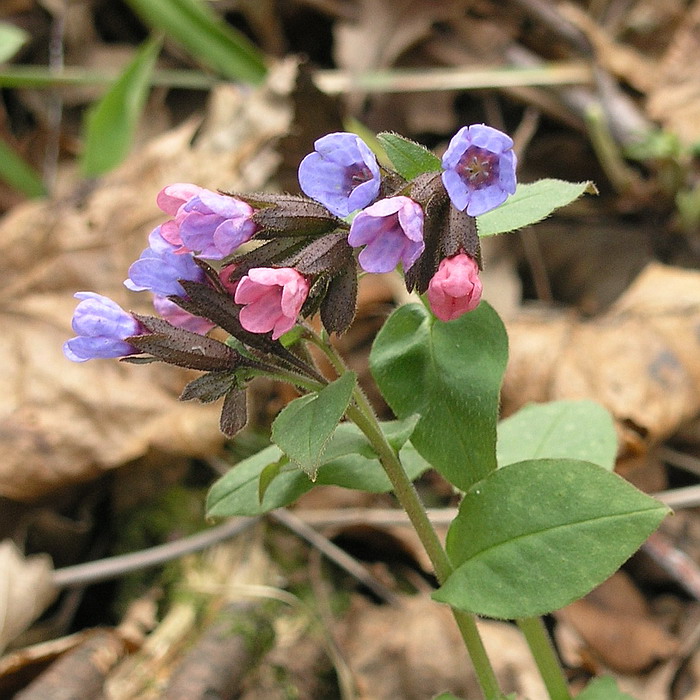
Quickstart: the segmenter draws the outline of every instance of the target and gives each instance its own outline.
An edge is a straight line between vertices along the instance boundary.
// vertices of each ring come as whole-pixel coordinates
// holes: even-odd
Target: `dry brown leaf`
[[[437,605],[427,596],[402,597],[400,606],[372,606],[357,599],[339,634],[343,640],[340,645],[361,691],[375,700],[423,700],[447,689],[459,696],[478,698],[480,691],[464,646],[449,609],[445,606]],[[503,692],[516,692],[518,697],[543,698],[547,695],[526,643],[517,628],[507,623],[491,621],[478,621],[478,627]]]
[[[584,645],[607,667],[623,673],[638,673],[643,671],[656,661],[668,658],[677,650],[678,642],[650,617],[632,614],[600,605],[589,599],[583,599],[573,603],[562,610],[556,613],[557,619],[571,625],[581,637]]]
[[[696,144],[700,139],[700,0],[696,0],[686,12],[683,20],[674,35],[656,73],[655,85],[648,95],[647,112],[652,119],[659,120],[665,128],[674,133],[687,145]]]
[[[618,43],[607,33],[605,29],[596,23],[589,14],[577,6],[570,3],[562,3],[558,8],[561,15],[571,22],[586,35],[594,48],[597,62],[614,75],[623,79],[640,92],[645,93],[652,88],[655,83],[656,62],[652,61],[632,47]]]
[[[463,12],[463,4],[457,0],[396,0],[392,2],[381,0],[359,0],[359,22],[337,22],[335,28],[335,58],[339,66],[356,71],[360,71],[378,67],[389,67],[406,50],[422,39],[426,38],[435,22],[444,21]]]
[[[63,358],[61,345],[71,334],[70,321],[76,302],[71,295],[76,291],[97,291],[134,310],[149,311],[148,295],[128,294],[122,284],[129,265],[146,245],[147,233],[165,217],[155,206],[155,195],[167,182],[194,182],[205,187],[249,191],[263,189],[273,173],[278,159],[274,141],[288,131],[291,111],[287,99],[297,67],[289,62],[274,70],[267,86],[256,92],[225,85],[214,92],[206,121],[195,138],[196,123],[189,123],[160,137],[130,158],[120,169],[103,179],[83,199],[76,191],[60,200],[29,203],[13,211],[0,222],[0,248],[3,289],[0,293],[1,324],[0,351],[4,364],[0,387],[0,430],[5,458],[0,467],[0,495],[28,501],[64,484],[84,480],[143,455],[151,448],[171,454],[208,455],[223,442],[218,430],[218,407],[179,402],[177,398],[190,375],[186,371],[163,365],[130,366],[107,359],[76,365]]]
[[[504,410],[507,415],[529,401],[541,402],[566,398],[587,398],[599,401],[611,412],[617,423],[623,453],[639,452],[671,435],[700,412],[700,338],[697,331],[700,320],[700,272],[653,263],[647,266],[623,296],[604,314],[586,322],[570,313],[546,312],[526,312],[507,323],[510,342],[510,358],[503,391]]]
[[[35,555],[24,558],[11,540],[5,540],[0,545],[0,653],[43,612],[54,599],[57,592],[52,581],[52,565],[49,557],[42,555]]]

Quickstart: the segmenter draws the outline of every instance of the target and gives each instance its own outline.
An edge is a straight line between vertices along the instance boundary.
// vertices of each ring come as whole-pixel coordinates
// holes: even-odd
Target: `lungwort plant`
[[[191,184],[172,184],[159,193],[158,204],[170,218],[150,233],[148,246],[131,266],[125,283],[131,290],[152,292],[156,316],[132,314],[95,292],[80,292],[73,323],[77,336],[65,342],[65,355],[73,361],[118,357],[130,362],[161,361],[203,372],[183,389],[182,400],[222,401],[221,430],[231,436],[246,424],[246,386],[259,375],[293,384],[301,395],[281,411],[272,425],[272,444],[234,467],[210,488],[208,516],[257,515],[289,504],[319,483],[375,492],[392,491],[408,515],[431,560],[439,583],[433,599],[451,607],[487,700],[504,699],[477,630],[475,615],[516,620],[527,639],[552,700],[570,698],[568,687],[540,617],[585,595],[631,557],[669,510],[613,473],[617,442],[609,414],[592,401],[531,405],[498,424],[499,393],[508,355],[506,330],[493,308],[482,299],[480,237],[507,232],[537,222],[593,188],[591,184],[547,180],[516,185],[516,159],[509,136],[480,123],[459,130],[441,160],[421,146],[391,132],[377,137],[394,168],[381,167],[370,148],[353,133],[334,133],[320,138],[299,166],[299,182],[305,196],[213,192]],[[330,338],[349,329],[355,315],[358,275],[390,272],[398,268],[417,301],[395,309],[376,336],[370,356],[371,373],[396,420],[381,422]],[[432,467],[463,494],[444,549],[411,482]],[[623,698],[611,679],[598,679],[581,694],[586,700]],[[332,377],[320,372],[308,347],[316,346],[330,362]],[[225,343],[207,334],[215,327],[229,335]],[[318,314],[321,322],[313,327],[303,321]]]

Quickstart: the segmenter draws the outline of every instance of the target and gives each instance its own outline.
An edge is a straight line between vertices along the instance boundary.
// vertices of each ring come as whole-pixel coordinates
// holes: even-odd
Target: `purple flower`
[[[192,281],[203,282],[205,278],[204,272],[195,262],[191,253],[185,252],[175,252],[179,248],[163,238],[160,225],[154,229],[149,236],[149,247],[144,250],[138,260],[130,266],[128,272],[129,276],[124,283],[126,287],[133,291],[142,291],[149,290],[160,296],[168,296],[172,295],[184,297],[186,292],[178,281],[182,279]]]
[[[125,338],[142,334],[143,330],[138,321],[111,299],[92,292],[78,292],[74,296],[81,300],[76,309],[72,321],[73,330],[79,335],[65,342],[63,346],[64,355],[71,361],[80,362],[98,358],[114,358],[139,353],[140,351],[125,341]]]
[[[516,190],[516,156],[512,150],[513,142],[509,136],[491,127],[481,124],[461,128],[452,139],[442,159],[442,164],[445,170],[442,174],[443,183],[454,206],[461,211],[465,210],[469,216],[478,216],[499,206]]]
[[[205,318],[189,313],[168,298],[160,295],[155,295],[153,299],[153,306],[158,314],[174,326],[199,334],[204,335],[216,325]]]
[[[343,217],[356,210],[367,206],[378,197],[381,178],[378,164],[374,155],[367,145],[357,136],[351,133],[338,132],[326,135],[315,142],[315,151],[304,158],[300,164],[298,175],[301,188],[306,195],[321,203],[336,216]]]
[[[190,251],[205,259],[218,260],[225,258],[253,236],[258,228],[251,218],[255,210],[245,202],[234,197],[220,194],[200,188],[198,192],[185,201],[177,208],[174,221],[181,244]],[[158,202],[169,207],[166,213],[170,213],[178,199],[168,192],[167,186],[159,196]],[[173,239],[174,231],[173,222],[168,222],[166,236],[171,243],[178,243]]]
[[[366,246],[359,254],[359,264],[366,272],[381,273],[392,271],[401,260],[405,272],[411,267],[424,250],[423,231],[424,212],[419,204],[404,195],[381,200],[360,212],[353,220],[347,242],[353,247]]]

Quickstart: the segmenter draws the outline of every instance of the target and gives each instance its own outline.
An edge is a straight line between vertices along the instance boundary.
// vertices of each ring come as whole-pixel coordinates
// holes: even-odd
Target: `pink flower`
[[[207,333],[216,325],[207,319],[187,312],[167,297],[154,295],[153,301],[153,305],[156,311],[161,317],[169,322],[174,326],[202,335]]]
[[[276,340],[295,325],[299,313],[308,295],[309,283],[299,272],[292,268],[252,268],[238,283],[235,293],[235,302],[244,306],[239,314],[242,327],[253,333],[265,333],[272,331],[272,339]]]
[[[443,259],[428,286],[427,295],[430,306],[436,317],[445,322],[456,319],[465,313],[474,310],[479,304],[482,293],[482,285],[479,275],[478,265],[474,259],[464,253],[460,253],[454,257]]]

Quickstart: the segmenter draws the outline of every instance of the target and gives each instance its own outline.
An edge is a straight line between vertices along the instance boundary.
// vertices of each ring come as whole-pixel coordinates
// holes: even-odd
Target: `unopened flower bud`
[[[75,362],[84,362],[91,359],[104,358],[117,358],[139,353],[138,349],[125,341],[124,339],[141,334],[143,330],[139,321],[109,298],[90,292],[77,292],[74,297],[81,300],[76,308],[72,321],[72,328],[78,335],[64,343],[63,352],[68,359]]]
[[[479,269],[475,260],[463,252],[450,258],[443,259],[428,286],[427,295],[433,313],[442,321],[449,321],[458,318],[465,313],[474,310],[479,304],[482,293],[482,285],[479,275]]]

